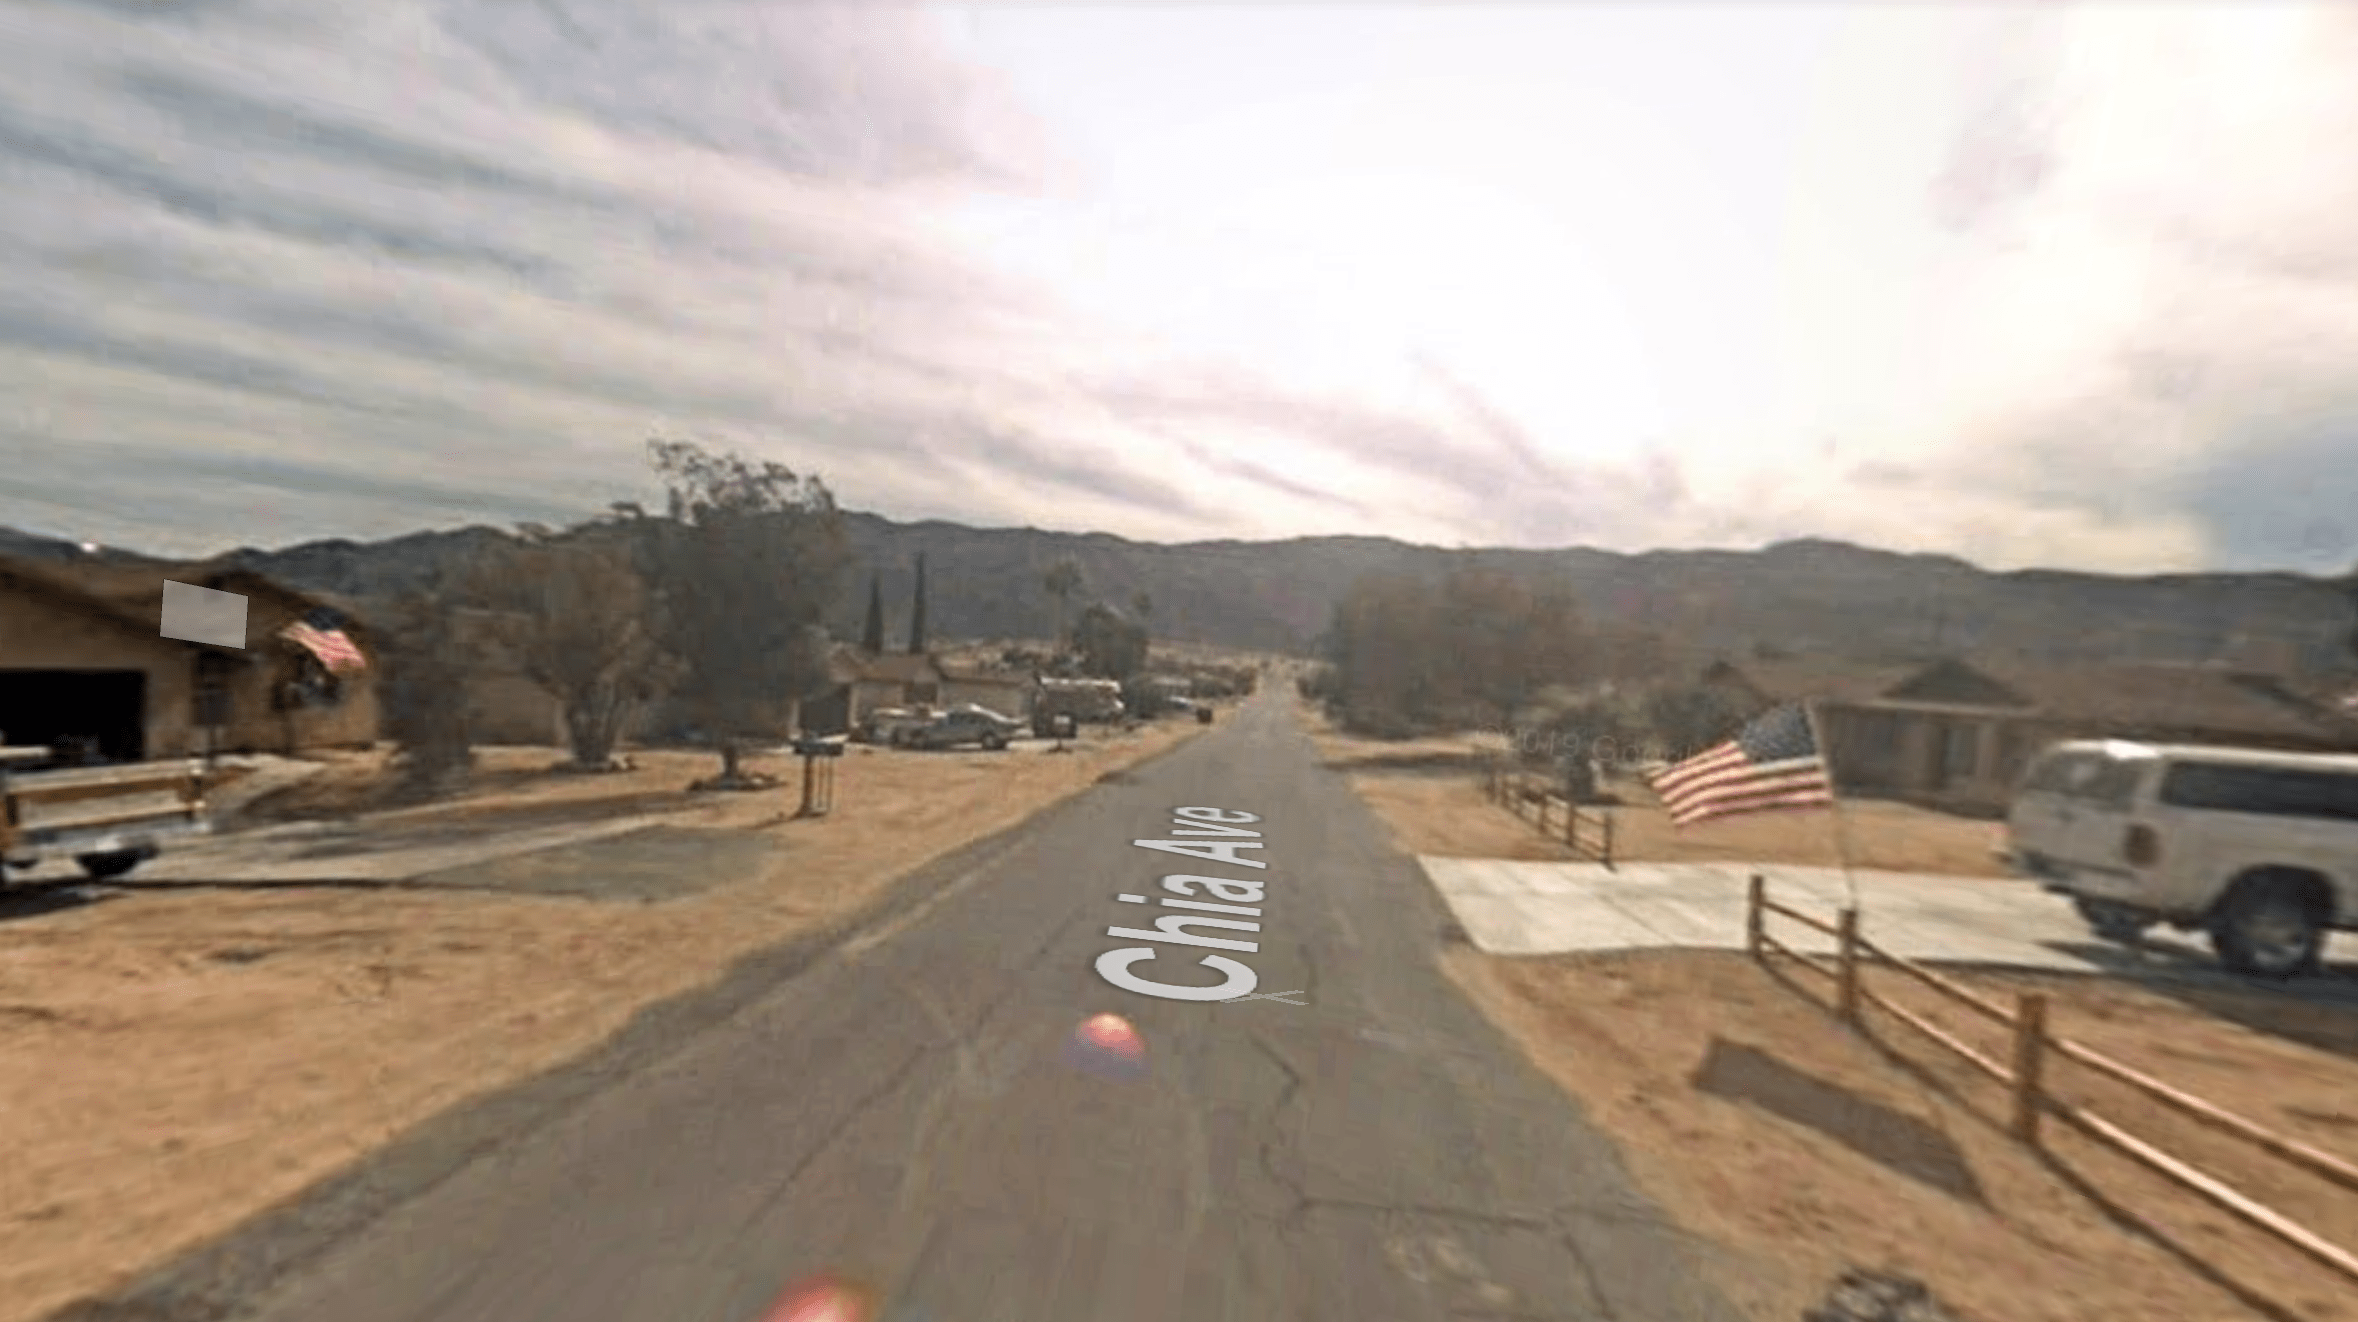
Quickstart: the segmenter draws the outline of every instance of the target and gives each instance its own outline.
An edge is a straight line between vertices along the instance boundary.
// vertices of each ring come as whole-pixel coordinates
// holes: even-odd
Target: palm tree
[[[1047,570],[1043,578],[1043,586],[1057,601],[1057,641],[1060,649],[1068,645],[1065,622],[1070,598],[1082,587],[1082,575],[1077,563],[1068,558],[1057,563]]]

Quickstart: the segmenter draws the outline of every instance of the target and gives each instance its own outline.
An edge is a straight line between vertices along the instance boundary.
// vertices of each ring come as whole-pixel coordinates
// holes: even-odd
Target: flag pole
[[[1836,773],[1832,747],[1826,737],[1818,699],[1804,699],[1804,713],[1824,772],[1833,820],[1837,852],[1850,907],[1855,911],[1861,908],[1852,862],[1852,851],[1847,814]]]

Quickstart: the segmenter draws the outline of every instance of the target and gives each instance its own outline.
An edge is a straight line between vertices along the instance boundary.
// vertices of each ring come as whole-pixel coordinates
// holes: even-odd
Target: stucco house
[[[377,738],[379,718],[373,641],[367,625],[346,615],[341,631],[362,654],[364,668],[337,674],[280,630],[337,601],[293,590],[253,572],[207,564],[158,563],[132,566],[0,558],[0,732],[8,743],[68,746],[85,741],[92,754],[109,761],[154,760],[192,755],[208,750],[294,752],[309,748],[368,745]],[[167,580],[241,594],[247,598],[246,648],[230,648],[161,637],[163,584]]]
[[[1759,708],[1789,701],[1815,699],[1837,782],[1846,793],[1913,800],[1964,812],[2002,811],[2030,756],[2054,741],[2079,738],[2116,738],[2320,751],[2358,751],[2358,717],[2320,701],[2286,678],[2228,666],[2148,663],[2032,664],[1997,658],[1947,658],[1904,668],[1804,659],[1766,663],[1721,662],[1706,671],[1705,681],[1746,696]]]
[[[830,690],[800,704],[800,726],[820,735],[841,733],[857,725],[866,714],[879,708],[925,706],[944,708],[972,702],[1018,718],[1026,713],[1032,677],[1029,673],[995,670],[946,660],[935,653],[870,653],[850,645],[838,645],[830,655]]]

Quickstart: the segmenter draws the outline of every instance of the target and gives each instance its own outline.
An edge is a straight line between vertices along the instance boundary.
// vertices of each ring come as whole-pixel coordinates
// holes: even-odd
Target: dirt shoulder
[[[486,759],[495,778],[451,817],[500,814],[534,822],[623,810],[680,810],[662,848],[608,861],[585,845],[579,866],[619,874],[712,859],[741,873],[685,899],[643,902],[661,890],[610,885],[598,900],[524,890],[222,889],[139,891],[100,903],[53,909],[12,900],[0,932],[0,1090],[9,1120],[0,1149],[0,1322],[21,1322],[111,1288],[293,1196],[436,1115],[595,1050],[650,1004],[715,983],[740,959],[856,914],[913,871],[1204,731],[1173,723],[1079,742],[1075,751],[925,754],[856,750],[840,762],[834,813],[795,822],[794,762],[755,765],[790,775],[779,792],[691,797],[680,787],[713,769],[709,755],[639,754],[640,771],[612,777],[545,776],[553,750],[506,750]],[[301,786],[323,812],[366,781],[365,770],[333,768]],[[533,869],[529,857],[485,869],[491,880]],[[705,832],[714,847],[681,849],[681,832]],[[395,822],[416,829],[437,817],[430,808]]]
[[[1892,1018],[1871,1013],[1867,1034],[1842,1030],[1824,1006],[1828,991],[1804,970],[1783,982],[1739,953],[1670,951],[1504,960],[1461,948],[1445,955],[1447,973],[1620,1145],[1637,1179],[1681,1224],[1722,1248],[1713,1273],[1739,1307],[1762,1322],[1791,1322],[1845,1265],[1891,1268],[1920,1280],[1976,1322],[2246,1322],[2255,1316],[2330,1322],[2358,1319],[2350,1282],[2062,1125],[2049,1124],[2044,1158],[2008,1137],[2006,1093]],[[2236,1008],[2187,1004],[2164,992],[2088,979],[1962,974],[1969,986],[2001,994],[2034,986],[2050,995],[2052,1030],[2348,1161],[2358,1157],[2358,1015],[2331,1016],[2258,992]],[[2064,1097],[2185,1158],[2342,1245],[2358,1244],[2358,1197],[2206,1130],[2122,1087],[2065,1065],[2055,1079]],[[1875,987],[2003,1060],[2004,1044],[1944,1000],[1874,975]]]
[[[1704,1256],[1718,1282],[1751,1318],[1792,1322],[1845,1266],[1886,1267],[1918,1278],[1975,1322],[2226,1322],[2260,1317],[2290,1322],[2358,1322],[2358,1292],[2349,1281],[2066,1127],[2050,1122],[2043,1155],[2008,1136],[2005,1092],[1895,1019],[1872,1012],[1864,1033],[1841,1028],[1826,1007],[1831,988],[1803,968],[1779,977],[1740,954],[1680,950],[1508,959],[1456,946],[1443,955],[1446,973],[1621,1146],[1636,1178],[1679,1222],[1721,1250]],[[2358,1161],[2358,1011],[2276,992],[2161,975],[2148,985],[2080,976],[1957,972],[1958,979],[2002,1002],[2027,989],[2050,997],[2050,1030],[2345,1160]],[[1460,739],[1450,766],[1448,741],[1377,745],[1324,730],[1318,742],[1408,851],[1432,855],[1570,859],[1571,853],[1479,795]],[[2205,1129],[2137,1093],[2068,1064],[2050,1066],[2059,1095],[2186,1159],[2345,1247],[2358,1247],[2358,1196]],[[1891,805],[1897,811],[1853,815],[1853,855],[1869,866],[1944,872],[1989,829]],[[1771,814],[1672,857],[1834,863],[1833,839]],[[1894,973],[1870,974],[1871,987],[2003,1061],[2003,1031]]]

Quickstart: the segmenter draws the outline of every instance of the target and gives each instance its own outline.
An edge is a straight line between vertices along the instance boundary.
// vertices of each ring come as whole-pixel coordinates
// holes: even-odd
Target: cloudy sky
[[[1157,541],[1364,532],[1446,544],[1746,547],[1800,535],[1953,553],[1996,567],[2345,569],[2358,553],[2358,9],[2284,4],[1680,5],[1002,5],[829,9],[800,0],[0,0],[0,524],[170,553],[581,515],[652,492],[642,445],[651,434],[701,438],[823,476],[846,505],[891,516],[1113,532]]]

